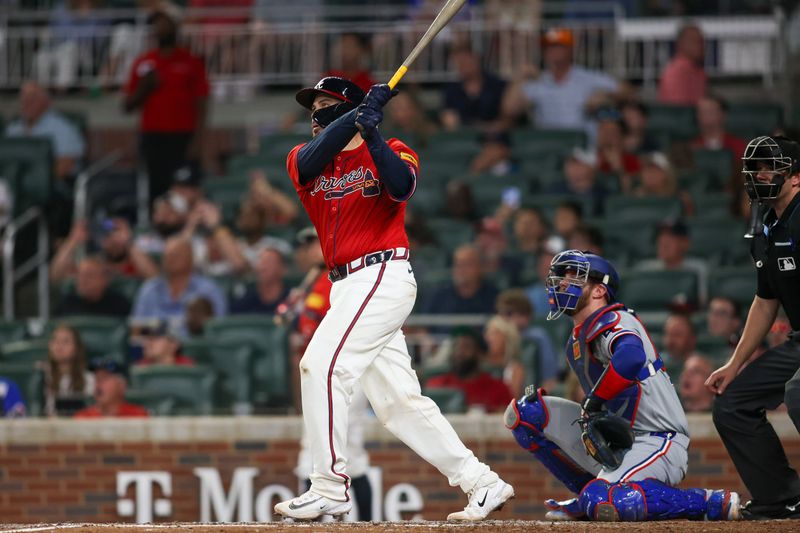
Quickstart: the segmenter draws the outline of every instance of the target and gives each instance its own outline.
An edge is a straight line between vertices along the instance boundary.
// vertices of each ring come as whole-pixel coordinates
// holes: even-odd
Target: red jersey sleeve
[[[409,147],[399,139],[393,138],[387,141],[388,146],[410,167],[416,179],[419,173],[419,156]]]
[[[209,82],[205,65],[202,59],[198,57],[194,57],[195,83],[195,98],[206,98],[209,96],[210,90]]]
[[[304,186],[300,184],[299,177],[299,172],[297,168],[297,154],[304,144],[302,144],[294,147],[288,154],[286,164],[287,172],[296,190],[300,191],[308,188],[313,185],[313,181]]]

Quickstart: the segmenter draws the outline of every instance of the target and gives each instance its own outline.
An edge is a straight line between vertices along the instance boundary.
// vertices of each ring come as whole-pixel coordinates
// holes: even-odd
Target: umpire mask
[[[772,201],[778,197],[787,176],[800,170],[800,162],[789,155],[797,152],[795,143],[789,139],[778,137],[761,136],[749,141],[742,158],[745,190],[752,201],[759,202]]]

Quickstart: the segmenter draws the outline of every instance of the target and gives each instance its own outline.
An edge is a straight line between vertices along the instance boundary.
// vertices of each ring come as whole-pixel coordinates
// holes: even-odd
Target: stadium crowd
[[[751,218],[738,163],[750,135],[763,130],[764,124],[729,126],[728,117],[737,108],[718,95],[703,70],[704,38],[699,26],[688,23],[677,34],[674,57],[661,74],[657,101],[642,101],[634,84],[574,64],[575,33],[565,28],[551,29],[542,36],[543,64],[519,68],[517,78],[506,80],[485,68],[481,55],[464,43],[453,43],[449,58],[456,80],[439,88],[441,107],[434,110],[422,106],[421,89],[406,85],[388,107],[385,135],[399,137],[420,152],[420,186],[408,205],[407,229],[419,291],[415,315],[443,315],[450,320],[429,327],[422,318],[409,324],[407,334],[424,387],[452,389],[463,395],[462,409],[499,411],[531,383],[572,396],[580,389],[567,372],[562,348],[570,327],[565,321],[547,322],[548,305],[543,282],[553,255],[571,247],[609,256],[624,274],[621,300],[640,312],[688,411],[710,411],[712,397],[702,382],[735,347],[754,286],[744,234]],[[306,274],[320,262],[319,247],[282,167],[286,142],[301,142],[308,118],[286,117],[287,132],[264,137],[258,154],[243,154],[231,160],[226,177],[206,177],[201,166],[209,89],[203,61],[179,44],[180,12],[169,3],[149,4],[156,43],[131,63],[121,97],[125,111],[139,113],[141,161],[150,178],[151,210],[147,229],[134,229],[134,221],[110,211],[86,220],[69,220],[69,214],[54,212],[57,240],[50,263],[49,278],[57,298],[53,316],[38,337],[15,333],[0,350],[2,362],[36,360],[41,376],[41,413],[48,416],[147,416],[138,399],[154,414],[173,412],[168,382],[133,382],[146,390],[128,390],[128,379],[142,367],[210,368],[230,397],[216,412],[235,412],[249,402],[258,410],[293,410],[291,389],[283,396],[255,390],[246,398],[234,394],[240,369],[215,346],[226,324],[247,324],[255,337],[268,330],[293,331],[306,299],[299,287]],[[75,176],[86,163],[85,133],[58,110],[42,84],[30,80],[19,89],[19,118],[6,126],[6,136],[41,136],[52,140],[55,156],[54,193],[68,199]],[[303,343],[289,333],[287,346],[255,344],[243,372],[267,373],[292,366]],[[342,68],[328,73],[350,77],[366,89],[374,82],[367,63],[369,41],[360,34],[342,35]],[[22,416],[19,393],[9,375],[0,379],[6,391],[6,416]],[[94,3],[77,1],[62,4],[52,15],[63,22]],[[784,319],[773,328],[768,344],[777,345],[789,332]],[[288,372],[253,383],[253,389],[290,379]],[[28,374],[21,373],[23,396],[35,389]],[[674,4],[692,10],[693,2],[646,2],[649,7]],[[485,316],[482,327],[468,326],[471,315]],[[189,6],[211,6],[215,2],[190,0]],[[271,357],[284,359],[272,368]]]

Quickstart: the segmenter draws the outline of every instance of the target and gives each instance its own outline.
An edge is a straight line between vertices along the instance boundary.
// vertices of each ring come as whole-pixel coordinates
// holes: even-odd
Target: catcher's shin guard
[[[536,393],[528,395],[518,401],[512,400],[505,412],[505,424],[512,432],[519,445],[530,452],[558,479],[569,489],[576,494],[591,480],[595,477],[577,464],[554,443],[546,438],[543,433],[548,421],[547,408],[542,399],[542,391],[540,388]]]
[[[584,488],[578,499],[579,505],[589,519],[600,521],[650,521],[686,518],[691,519],[730,520],[738,519],[738,494],[727,491],[708,491],[704,489],[679,489],[653,479],[624,483],[610,483],[601,479],[595,479]]]

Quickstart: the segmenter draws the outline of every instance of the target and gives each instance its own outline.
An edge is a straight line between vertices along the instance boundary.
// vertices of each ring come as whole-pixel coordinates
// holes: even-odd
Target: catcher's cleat
[[[545,519],[551,521],[576,521],[585,519],[585,515],[579,506],[578,498],[570,498],[572,499],[561,501],[557,501],[553,499],[548,499],[543,503],[548,510],[545,515]]]
[[[315,493],[310,490],[293,499],[281,502],[275,505],[274,511],[285,518],[297,520],[314,520],[323,516],[329,515],[335,518],[340,517],[350,512],[353,504],[349,501],[335,501]]]
[[[732,521],[740,520],[742,517],[740,496],[735,492],[724,490],[708,490],[706,505],[707,506],[706,517],[709,520]]]
[[[454,512],[447,516],[447,520],[458,521],[479,521],[484,519],[493,511],[500,510],[507,501],[514,498],[515,495],[513,487],[499,478],[497,481],[489,485],[474,489],[468,493],[469,502],[463,511]]]

